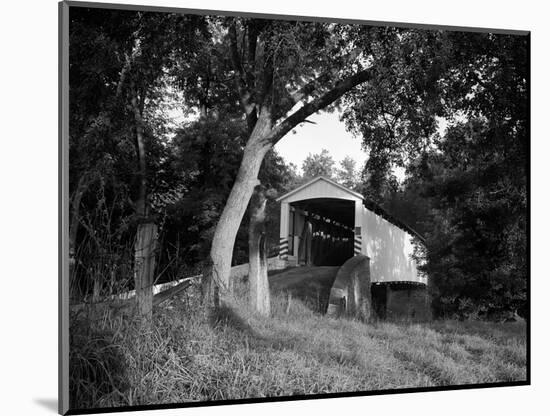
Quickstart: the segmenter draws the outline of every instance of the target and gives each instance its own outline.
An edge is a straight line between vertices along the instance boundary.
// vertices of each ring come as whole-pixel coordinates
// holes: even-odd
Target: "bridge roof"
[[[369,210],[380,216],[389,222],[407,232],[418,239],[425,244],[425,239],[417,232],[409,226],[397,218],[392,215],[372,200],[366,199],[359,193],[345,187],[328,178],[319,176],[292,190],[276,199],[277,202],[294,202],[321,197],[326,198],[361,200],[364,206]],[[313,195],[308,188],[317,188],[317,192]],[[318,194],[321,190],[322,195]]]
[[[364,200],[363,196],[359,193],[351,190],[337,183],[332,180],[322,176],[319,176],[313,179],[283,195],[276,199],[277,202],[282,201],[289,198],[294,195],[305,190],[306,189],[319,182],[323,182],[327,183],[330,187],[324,188],[327,190],[326,195],[322,195],[328,198],[333,197],[338,198],[338,195],[341,195],[342,191],[357,199]]]

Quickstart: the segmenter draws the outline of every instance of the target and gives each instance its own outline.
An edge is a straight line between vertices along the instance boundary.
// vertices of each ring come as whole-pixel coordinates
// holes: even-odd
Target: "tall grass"
[[[261,318],[250,310],[244,300],[227,299],[217,312],[207,315],[198,307],[196,296],[188,294],[165,303],[155,311],[152,329],[144,334],[131,315],[111,312],[72,315],[71,340],[71,408],[78,408],[168,403],[369,390],[524,380],[526,376],[525,324],[447,321],[413,325],[382,322],[367,325],[358,321],[331,319],[313,312],[297,299],[293,299],[287,314],[287,298],[283,293],[272,298],[272,317]]]

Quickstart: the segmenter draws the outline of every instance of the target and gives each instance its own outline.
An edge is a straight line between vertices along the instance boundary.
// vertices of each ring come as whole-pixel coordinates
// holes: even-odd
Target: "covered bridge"
[[[360,194],[324,177],[318,177],[280,197],[280,232],[279,257],[289,266],[341,266],[355,256],[365,256],[368,266],[359,275],[363,288],[368,287],[368,304],[372,303],[372,310],[380,317],[405,317],[423,319],[429,314],[427,291],[427,277],[418,271],[416,262],[412,256],[414,249],[413,240],[423,243],[423,238],[409,227]],[[345,283],[335,281],[331,294],[331,302],[336,298],[345,303],[347,297],[351,298],[351,282]]]

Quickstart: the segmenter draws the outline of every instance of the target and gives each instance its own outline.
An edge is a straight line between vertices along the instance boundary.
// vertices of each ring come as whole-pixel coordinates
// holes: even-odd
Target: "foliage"
[[[336,169],[336,178],[337,182],[350,189],[355,190],[359,187],[359,176],[356,167],[356,162],[351,156],[347,156],[340,161],[340,167]]]
[[[304,183],[316,177],[321,176],[334,180],[346,187],[354,190],[358,188],[360,184],[360,179],[356,167],[356,161],[348,155],[339,162],[339,166],[337,166],[333,158],[326,149],[322,149],[321,152],[313,154],[311,153],[305,158],[302,164],[302,168],[303,174],[298,179],[299,184]]]
[[[327,178],[333,178],[335,169],[334,167],[335,163],[330,153],[326,149],[322,149],[320,153],[316,154],[309,154],[304,160],[302,166],[303,174],[303,178],[304,182],[312,179],[318,176],[323,176]]]
[[[426,237],[425,253],[428,261],[425,269],[430,275],[436,312],[449,316],[487,318],[515,313],[526,314],[527,254],[527,162],[528,158],[527,77],[528,42],[525,37],[503,35],[454,33],[447,37],[448,44],[445,50],[445,70],[440,72],[437,82],[446,128],[439,134],[426,135],[429,146],[416,152],[408,150],[407,177],[402,186],[391,184],[390,164],[385,172],[377,163],[386,161],[386,149],[371,155],[365,171],[373,172],[369,178],[374,190],[373,194],[387,209],[407,222]],[[367,135],[365,142],[370,143],[371,138]]]
[[[162,216],[163,205],[159,203],[159,194],[165,194],[175,187],[168,169],[169,155],[166,144],[169,133],[166,111],[167,72],[171,57],[185,58],[200,27],[198,18],[167,14],[80,8],[71,9],[70,36],[70,90],[69,185],[71,197],[71,235],[76,248],[72,277],[74,284],[72,288],[80,288],[83,293],[75,292],[75,296],[86,296],[92,281],[95,295],[108,287],[110,292],[130,287],[133,242],[138,222],[138,203],[144,199],[157,201],[152,216]],[[136,129],[143,130],[143,150],[136,139]],[[139,110],[141,121],[136,120],[135,108]]]
[[[70,328],[69,379],[70,403],[72,408],[76,402],[78,407],[87,408],[100,406],[104,397],[116,392],[123,391],[129,387],[126,380],[127,372],[124,363],[124,357],[122,349],[111,342],[115,334],[111,328],[102,327],[98,325],[90,325],[90,316],[81,311],[71,313]]]

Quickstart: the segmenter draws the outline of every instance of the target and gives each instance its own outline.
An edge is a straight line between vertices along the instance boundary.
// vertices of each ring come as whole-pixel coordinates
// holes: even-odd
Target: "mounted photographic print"
[[[472,388],[529,385],[529,106],[530,32],[329,19],[62,1],[60,7],[60,414],[70,414]]]

